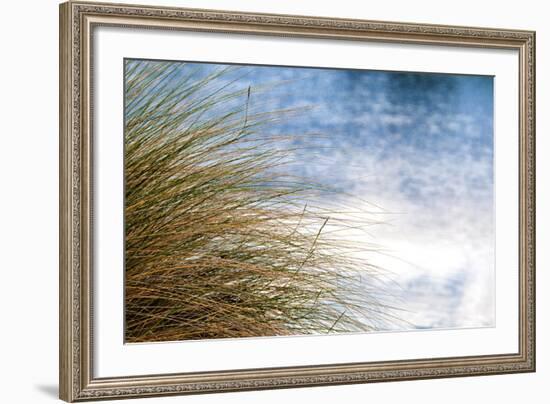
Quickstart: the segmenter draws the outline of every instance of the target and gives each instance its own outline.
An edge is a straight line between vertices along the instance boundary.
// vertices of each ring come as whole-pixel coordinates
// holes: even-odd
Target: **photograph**
[[[494,76],[426,72],[210,63],[191,61],[124,58],[124,342],[138,343],[230,338],[316,335],[493,327],[495,323]]]
[[[1,404],[85,403],[190,404],[407,404],[542,403],[550,381],[550,316],[543,312],[550,304],[550,252],[543,247],[550,239],[550,217],[543,207],[550,206],[550,160],[543,155],[550,146],[550,93],[545,71],[550,71],[550,23],[544,2],[463,1],[451,4],[436,0],[383,2],[290,0],[31,0],[5,2],[2,29],[2,110],[1,185],[2,283]]]
[[[536,372],[535,229],[535,30],[527,24],[506,29],[495,19],[469,23],[377,18],[369,15],[346,16],[334,11],[323,14],[261,10],[200,9],[176,6],[116,4],[75,0],[59,5],[59,398],[68,402],[450,378]]]

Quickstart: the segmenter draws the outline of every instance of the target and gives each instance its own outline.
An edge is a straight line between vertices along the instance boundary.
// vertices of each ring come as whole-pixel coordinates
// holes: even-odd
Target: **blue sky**
[[[337,186],[383,208],[383,223],[370,231],[371,235],[365,242],[379,246],[382,254],[365,254],[365,259],[389,270],[397,286],[393,292],[405,311],[398,314],[409,321],[413,329],[494,326],[494,261],[493,156],[493,77],[370,71],[247,66],[240,84],[255,87],[278,82],[285,83],[259,95],[269,108],[312,107],[300,115],[271,129],[281,133],[318,133],[323,136],[307,138],[310,143],[297,155],[295,168],[300,174]],[[354,238],[365,236],[349,234]]]
[[[243,80],[253,87],[272,82],[286,82],[268,93],[271,108],[287,108],[311,106],[311,110],[274,128],[275,131],[294,133],[316,132],[325,135],[315,143],[321,148],[332,147],[331,153],[322,160],[312,158],[312,152],[305,152],[298,157],[305,162],[298,167],[308,176],[322,177],[333,183],[345,184],[346,190],[351,191],[362,184],[355,175],[350,177],[345,161],[351,149],[366,155],[376,155],[381,164],[391,161],[397,156],[413,166],[423,165],[421,160],[453,160],[458,166],[464,158],[492,162],[493,154],[493,82],[492,77],[347,70],[246,67],[248,73]],[[401,192],[406,193],[414,203],[437,203],[437,199],[453,196],[458,191],[489,200],[492,196],[486,192],[491,188],[493,179],[492,164],[486,164],[483,172],[469,173],[465,179],[468,186],[458,190],[448,185],[450,179],[445,175],[433,176],[427,185],[424,178],[403,170],[399,179]]]
[[[346,236],[355,239],[363,237],[366,244],[376,245],[380,253],[366,253],[365,259],[388,270],[395,286],[392,292],[404,310],[399,315],[409,321],[409,329],[494,326],[494,261],[493,156],[493,77],[485,76],[282,67],[243,66],[222,80],[236,79],[232,88],[251,88],[250,104],[256,108],[268,111],[281,108],[305,109],[296,115],[266,129],[277,134],[311,134],[294,142],[302,142],[291,167],[296,173],[339,188],[376,206],[382,222],[369,231],[369,235],[351,233]],[[204,73],[224,67],[216,64],[190,64]]]
[[[410,322],[413,328],[447,328],[489,326],[494,324],[493,129],[493,77],[344,70],[247,67],[251,87],[266,82],[289,81],[269,92],[270,104],[277,107],[312,106],[311,110],[279,127],[277,131],[293,133],[316,132],[324,135],[317,143],[323,150],[315,154],[315,147],[307,147],[297,159],[301,174],[328,182],[382,207],[388,215],[384,215],[385,224],[371,230],[372,237],[364,241],[379,245],[384,252],[375,257],[370,254],[364,258],[390,270],[398,286],[394,292],[405,312],[398,314]]]

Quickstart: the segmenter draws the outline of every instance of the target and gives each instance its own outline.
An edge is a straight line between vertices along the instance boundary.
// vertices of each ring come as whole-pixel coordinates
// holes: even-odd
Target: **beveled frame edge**
[[[535,371],[535,31],[511,30],[296,16],[69,1],[60,5],[60,116],[60,206],[60,232],[59,271],[60,283],[59,362],[60,398],[69,402],[86,400],[281,388],[510,373]],[[170,29],[345,39],[517,49],[519,53],[520,88],[519,107],[519,170],[520,233],[519,270],[519,342],[518,353],[484,356],[325,365],[112,378],[92,378],[91,305],[91,221],[90,198],[91,193],[90,44],[92,27],[99,24]]]

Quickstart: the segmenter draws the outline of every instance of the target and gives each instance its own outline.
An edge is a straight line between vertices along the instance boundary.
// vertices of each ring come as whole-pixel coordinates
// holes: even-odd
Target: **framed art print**
[[[67,401],[121,398],[524,372],[535,371],[535,124],[535,33],[524,31],[124,5],[72,1],[60,5],[60,397]]]

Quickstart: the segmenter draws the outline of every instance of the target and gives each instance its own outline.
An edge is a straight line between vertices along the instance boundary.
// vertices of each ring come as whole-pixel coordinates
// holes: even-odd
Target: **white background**
[[[38,403],[55,400],[57,395],[57,352],[58,330],[57,305],[57,199],[58,141],[57,130],[58,62],[57,39],[58,34],[57,1],[32,0],[8,3],[3,7],[2,52],[0,83],[2,122],[2,146],[0,150],[0,177],[2,192],[0,215],[1,257],[0,307],[2,311],[0,355],[3,402]],[[550,68],[548,49],[550,34],[543,2],[525,0],[520,3],[465,1],[454,3],[430,1],[356,2],[341,0],[333,2],[279,0],[262,2],[229,0],[173,1],[148,1],[149,3],[235,10],[449,24],[533,29],[537,30],[537,82],[538,134],[537,149],[539,153],[537,197],[538,207],[538,246],[547,244],[550,230],[543,225],[548,221],[548,213],[542,208],[550,203],[550,190],[542,174],[550,169],[549,158],[544,158],[548,148],[546,133],[550,130],[548,116],[542,113],[550,107],[547,72]],[[550,264],[547,250],[539,247],[537,263],[538,349],[538,372],[534,374],[482,377],[241,393],[155,399],[149,402],[226,403],[324,402],[394,402],[401,401],[430,403],[476,401],[487,399],[496,402],[544,402],[543,388],[550,375],[550,362],[548,358],[549,320],[543,309],[549,305],[550,277],[545,269]]]

